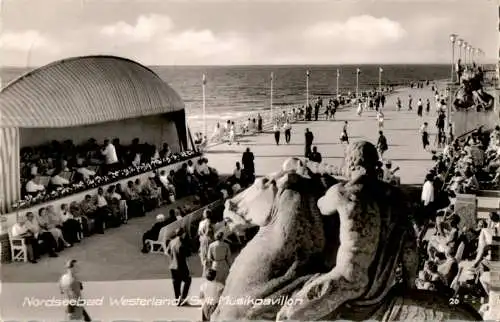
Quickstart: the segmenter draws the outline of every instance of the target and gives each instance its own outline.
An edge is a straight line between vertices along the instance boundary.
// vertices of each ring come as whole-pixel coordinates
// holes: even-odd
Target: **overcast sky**
[[[331,64],[354,63],[448,63],[451,59],[450,33],[457,33],[474,46],[483,49],[491,61],[495,61],[498,50],[498,8],[494,0],[357,0],[262,1],[102,0],[4,0],[2,4],[2,32],[0,36],[1,63],[5,66],[39,66],[64,57],[94,54],[111,54],[127,57],[149,65],[217,65],[252,64]]]

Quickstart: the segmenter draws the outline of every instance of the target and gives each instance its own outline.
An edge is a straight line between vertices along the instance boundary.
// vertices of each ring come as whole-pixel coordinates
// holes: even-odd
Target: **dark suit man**
[[[308,158],[311,153],[311,147],[313,142],[314,136],[312,132],[310,132],[308,128],[306,128],[305,137],[305,157]]]
[[[187,263],[187,259],[189,255],[189,251],[188,246],[185,240],[185,235],[184,230],[181,228],[176,231],[176,237],[171,241],[167,247],[167,253],[170,258],[170,263],[169,268],[170,268],[175,297],[175,298],[179,300],[178,306],[189,304],[186,301],[191,283],[191,278],[189,268]],[[182,292],[180,291],[182,286]]]
[[[321,163],[322,161],[322,154],[317,151],[317,147],[313,147],[312,152],[309,156],[309,160],[314,162]]]
[[[250,148],[247,148],[245,152],[243,153],[242,158],[242,163],[244,171],[245,176],[244,180],[246,185],[247,184],[252,184],[254,180],[255,171],[254,160],[254,155],[251,151],[250,153]]]

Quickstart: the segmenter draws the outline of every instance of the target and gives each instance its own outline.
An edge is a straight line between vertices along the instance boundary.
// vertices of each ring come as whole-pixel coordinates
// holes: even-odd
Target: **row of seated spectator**
[[[120,184],[116,184],[98,188],[96,196],[88,195],[79,203],[75,201],[70,206],[63,204],[59,212],[55,211],[53,207],[41,208],[39,214],[28,213],[24,216],[18,217],[18,221],[12,228],[11,234],[13,238],[23,238],[27,244],[29,261],[35,263],[40,254],[40,244],[44,245],[45,251],[52,256],[56,256],[58,251],[70,246],[85,236],[89,236],[94,233],[104,234],[105,229],[117,227],[127,222],[128,218],[144,216],[146,212],[153,210],[167,203],[174,203],[177,197],[196,195],[192,207],[188,205],[184,208],[178,208],[179,214],[182,216],[191,211],[193,207],[198,207],[220,197],[220,193],[216,193],[216,186],[218,182],[218,175],[215,169],[209,167],[207,158],[199,158],[196,167],[191,160],[183,164],[177,172],[173,170],[167,175],[165,171],[157,172],[152,172],[144,182],[139,179],[128,181],[125,187]]]
[[[156,146],[141,142],[136,138],[127,146],[121,144],[119,139],[107,140],[101,146],[94,138],[79,146],[68,140],[63,142],[53,141],[49,144],[33,148],[22,148],[21,153],[21,177],[25,194],[34,194],[43,189],[51,189],[86,180],[97,175],[105,175],[112,171],[116,171],[132,166],[136,166],[156,160],[168,158],[172,153],[168,144],[164,143],[160,151]]]
[[[214,169],[207,166],[207,160],[203,159],[205,166],[199,162],[197,166],[193,166],[188,162],[188,167],[185,171],[189,174],[194,173],[194,177],[190,180],[195,180],[199,182],[194,187],[202,182],[202,187],[208,187],[209,195],[214,195],[223,200],[233,197],[245,188],[252,184],[255,178],[254,177],[253,171],[246,171],[241,167],[240,162],[236,162],[235,168],[232,175],[221,181]],[[144,233],[142,239],[143,246],[141,250],[144,254],[148,252],[146,240],[158,240],[161,229],[169,224],[181,219],[175,209],[171,209],[168,215],[159,214],[156,221],[151,228]],[[160,182],[165,183],[164,186],[168,186],[171,182],[175,182],[173,176],[167,176],[165,181],[164,174],[160,174]],[[213,224],[217,223],[215,218],[210,218]],[[166,192],[171,192],[167,188]],[[253,169],[253,160],[251,168]]]
[[[487,282],[488,259],[491,254],[487,245],[492,243],[492,238],[500,228],[500,215],[496,212],[490,213],[489,220],[478,220],[476,225],[470,227],[461,223],[461,217],[455,212],[455,203],[457,194],[466,193],[474,193],[483,188],[480,183],[491,181],[497,168],[491,163],[498,158],[498,138],[500,138],[500,128],[496,127],[490,134],[480,129],[456,140],[445,147],[442,153],[435,153],[433,157],[435,165],[426,176],[421,195],[422,207],[416,218],[422,228],[420,235],[421,262],[423,265],[416,281],[416,286],[421,289],[434,290],[452,297],[469,298],[476,299],[478,303],[485,303],[489,292],[489,286]],[[430,226],[434,226],[432,233],[429,237],[424,238]],[[487,304],[482,307],[481,312],[487,311]]]

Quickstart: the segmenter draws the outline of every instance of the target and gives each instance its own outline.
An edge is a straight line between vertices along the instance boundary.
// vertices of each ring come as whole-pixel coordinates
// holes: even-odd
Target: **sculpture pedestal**
[[[489,320],[500,321],[500,237],[496,235],[493,239],[491,255],[490,274],[490,279],[489,283],[491,288],[489,296],[489,310],[486,317]]]

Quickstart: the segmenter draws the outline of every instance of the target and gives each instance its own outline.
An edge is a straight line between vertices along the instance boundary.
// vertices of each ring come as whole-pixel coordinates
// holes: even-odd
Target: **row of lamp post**
[[[478,63],[482,65],[484,55],[484,51],[478,48],[474,48],[466,41],[461,38],[456,34],[451,34],[450,39],[452,47],[450,86],[448,92],[449,101],[447,105],[447,121],[448,126],[451,126],[451,105],[453,102],[453,92],[452,88],[453,84],[460,83],[460,79],[458,79],[457,69],[458,65],[455,61],[455,48],[459,49],[458,50],[458,57],[462,65],[467,69],[471,69],[474,63]]]
[[[456,70],[455,68],[456,64],[455,59],[455,48],[457,48],[459,55],[458,57],[463,65],[467,68],[472,67],[473,63],[478,63],[482,64],[482,62],[484,55],[484,51],[478,48],[471,47],[471,44],[461,38],[456,34],[451,34],[450,38],[452,46],[452,51],[451,82],[453,82],[456,74]]]
[[[203,119],[203,123],[204,135],[207,136],[206,111],[206,95],[205,97],[206,77],[204,73],[202,76],[202,103]],[[271,84],[270,93],[271,116],[273,119],[273,92],[274,74],[272,71],[270,77]],[[309,104],[309,84],[310,72],[311,71],[307,70],[306,75],[306,106],[310,105]],[[361,72],[360,68],[356,68],[356,98],[359,98],[359,76]],[[338,68],[336,71],[336,95],[339,96],[339,85],[340,71]],[[381,93],[382,75],[383,71],[382,67],[379,67],[379,90]]]

